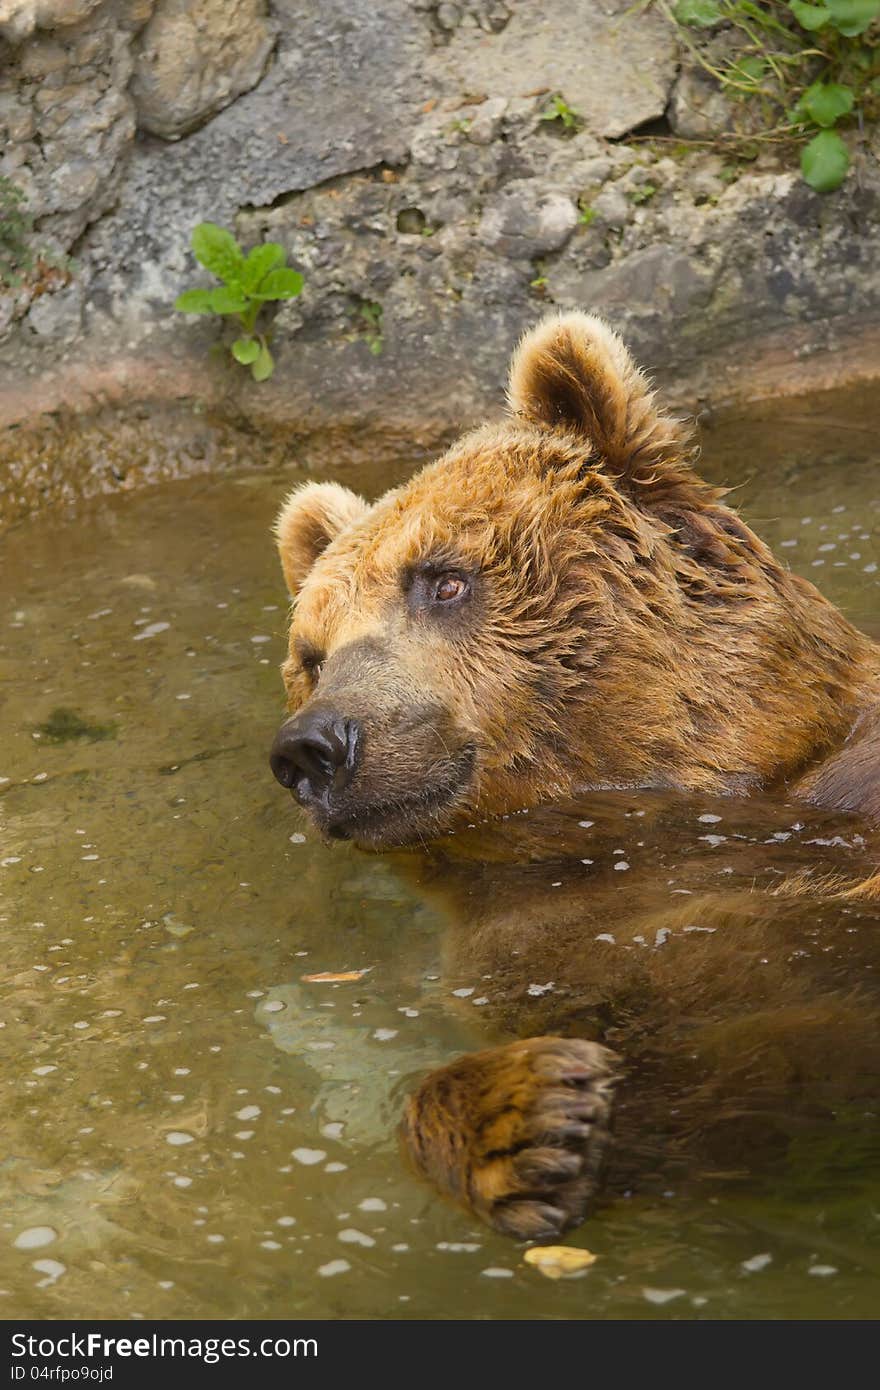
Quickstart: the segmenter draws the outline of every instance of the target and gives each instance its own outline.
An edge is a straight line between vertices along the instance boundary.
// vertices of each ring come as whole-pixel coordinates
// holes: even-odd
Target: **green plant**
[[[880,49],[877,42],[877,21],[880,16],[880,0],[758,0],[679,0],[673,9],[659,0],[668,16],[685,28],[710,29],[725,22],[739,35],[740,50],[732,62],[716,67],[694,43],[684,40],[699,63],[732,95],[761,102],[765,129],[750,134],[750,140],[794,141],[802,144],[800,163],[804,180],[818,192],[829,192],[841,185],[850,164],[849,149],[836,128],[841,123],[876,116],[880,105]]]
[[[578,224],[584,226],[589,226],[594,222],[598,214],[595,208],[585,201],[585,197],[583,195],[578,201],[579,214],[578,219]]]
[[[561,123],[565,131],[573,133],[580,128],[582,121],[581,114],[567,103],[562,95],[557,93],[551,99],[550,103],[540,115],[542,121]]]
[[[24,209],[25,196],[22,190],[6,177],[0,175],[0,284],[16,289],[22,282],[23,273],[33,268],[36,259],[30,245],[30,237],[33,231],[33,219]]]
[[[223,282],[214,288],[186,290],[177,297],[174,308],[183,313],[216,315],[237,320],[242,331],[230,345],[230,353],[236,361],[250,368],[253,379],[259,383],[268,379],[275,368],[269,345],[270,334],[256,331],[256,321],[264,303],[295,298],[301,291],[304,279],[300,273],[285,265],[286,251],[279,243],[267,242],[256,246],[246,255],[231,231],[206,221],[195,227],[192,236],[192,248],[198,262]]]
[[[530,287],[540,292],[544,291],[546,289],[548,282],[548,277],[542,273],[530,281]]]
[[[380,303],[371,301],[364,301],[360,306],[358,312],[359,317],[364,321],[365,327],[364,337],[372,354],[376,356],[380,355],[383,349],[382,321],[383,311]]]
[[[648,202],[658,191],[655,185],[648,182],[640,185],[637,185],[630,190],[628,194],[630,201],[638,205]]]

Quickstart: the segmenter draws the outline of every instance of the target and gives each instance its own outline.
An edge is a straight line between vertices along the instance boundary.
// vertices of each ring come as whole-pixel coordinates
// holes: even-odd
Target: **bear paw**
[[[616,1054],[598,1044],[576,1039],[540,1037],[465,1056],[428,1076],[408,1101],[401,1127],[402,1141],[419,1171],[445,1193],[456,1198],[499,1232],[520,1240],[548,1241],[581,1222],[596,1188],[609,1139],[612,1097],[620,1066]]]

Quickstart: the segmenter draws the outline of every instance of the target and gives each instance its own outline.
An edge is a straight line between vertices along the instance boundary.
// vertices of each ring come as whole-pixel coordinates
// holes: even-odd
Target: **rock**
[[[266,0],[227,0],[219,6],[215,0],[157,0],[156,9],[136,45],[132,89],[139,127],[167,139],[177,139],[199,125],[244,92],[254,87],[262,76],[275,39],[275,26],[268,20]]]
[[[493,97],[520,97],[541,89],[561,94],[570,108],[580,114],[590,132],[614,139],[664,113],[676,73],[678,52],[673,28],[658,12],[643,9],[634,17],[628,0],[544,0],[539,6],[528,0],[509,0],[510,19],[500,32],[488,32],[483,27],[458,25],[446,46],[436,50],[432,67],[446,91]]]
[[[26,319],[27,324],[40,338],[50,338],[62,343],[69,343],[76,338],[81,328],[84,299],[83,286],[75,281],[56,292],[42,294],[33,301]]]
[[[511,259],[532,259],[560,249],[569,239],[577,223],[578,211],[571,199],[558,192],[530,182],[515,181],[507,185],[487,207],[481,219],[478,235],[483,244]]]
[[[466,137],[474,144],[487,145],[497,138],[508,104],[505,98],[497,97],[487,100],[475,109],[475,115],[471,118]]]
[[[733,123],[733,113],[730,103],[718,83],[699,68],[684,68],[673,88],[668,111],[669,123],[674,133],[686,139],[704,139],[730,130]]]

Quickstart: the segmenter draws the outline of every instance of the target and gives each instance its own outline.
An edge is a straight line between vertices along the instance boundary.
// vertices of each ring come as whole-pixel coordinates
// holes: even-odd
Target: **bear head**
[[[282,566],[293,601],[288,656],[283,668],[290,714],[272,747],[272,770],[327,835],[378,848],[426,839],[455,825],[600,787],[674,786],[713,792],[740,791],[801,764],[847,704],[851,630],[811,587],[785,573],[762,543],[694,470],[689,430],[663,411],[617,335],[593,315],[570,313],[544,320],[521,341],[510,366],[509,413],[502,422],[467,433],[447,454],[371,505],[338,484],[306,484],[287,497],[275,527]],[[805,714],[803,688],[822,687]]]

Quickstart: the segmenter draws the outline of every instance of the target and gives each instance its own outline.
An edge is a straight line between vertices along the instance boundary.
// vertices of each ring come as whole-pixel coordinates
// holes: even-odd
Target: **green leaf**
[[[201,289],[194,289],[182,292],[175,301],[174,309],[181,312],[199,314],[211,314],[215,312],[211,302],[212,291]]]
[[[801,168],[804,179],[817,192],[823,193],[832,191],[840,186],[846,174],[850,161],[846,146],[838,133],[827,128],[818,134],[805,146],[801,156]]]
[[[803,0],[790,0],[790,8],[801,27],[810,32],[821,29],[829,20],[831,16],[831,10],[825,5],[818,5],[807,3]]]
[[[716,0],[679,0],[673,11],[675,19],[683,25],[694,27],[710,27],[721,22],[725,17]]]
[[[826,0],[831,14],[831,23],[843,36],[851,37],[864,33],[880,13],[880,0]]]
[[[303,284],[303,276],[298,272],[289,268],[272,270],[264,279],[260,285],[259,289],[251,292],[253,298],[261,300],[286,300],[300,295]]]
[[[266,275],[278,266],[283,265],[286,253],[284,247],[277,243],[268,242],[254,247],[249,253],[245,261],[241,280],[242,286],[246,292],[256,290]]]
[[[798,103],[800,109],[816,124],[824,128],[832,127],[837,120],[851,111],[854,105],[854,94],[851,88],[835,83],[824,83],[816,80],[805,92]]]
[[[247,298],[236,287],[220,286],[209,292],[211,306],[214,313],[219,314],[235,314],[243,312],[248,306]]]
[[[266,344],[261,344],[258,354],[251,366],[251,371],[253,379],[258,382],[262,382],[270,377],[274,370],[274,362],[271,354]]]
[[[241,248],[231,232],[210,222],[205,222],[197,225],[192,234],[192,247],[197,260],[207,269],[224,281],[234,281],[240,277],[244,264],[244,258]]]
[[[730,73],[739,80],[756,86],[766,74],[768,65],[765,59],[757,55],[744,56],[730,67]]]
[[[242,337],[235,340],[231,346],[231,352],[236,361],[244,365],[249,365],[256,361],[260,353],[260,345],[256,339],[246,337]]]

